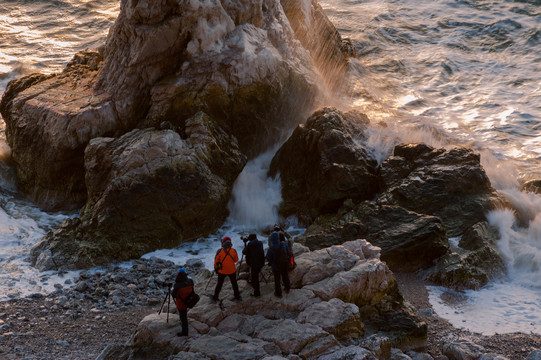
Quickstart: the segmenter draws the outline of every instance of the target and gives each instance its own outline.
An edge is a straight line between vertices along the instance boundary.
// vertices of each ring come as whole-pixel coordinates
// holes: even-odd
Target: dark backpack
[[[200,299],[200,296],[193,291],[184,299],[180,297],[179,297],[184,304],[187,308],[193,308],[197,303]]]
[[[285,270],[285,269],[289,270],[290,266],[290,260],[289,255],[285,248],[284,243],[280,243],[279,249],[276,250],[276,264],[279,270]]]

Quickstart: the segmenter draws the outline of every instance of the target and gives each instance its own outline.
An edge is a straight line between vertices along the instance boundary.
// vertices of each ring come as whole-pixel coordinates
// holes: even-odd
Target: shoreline
[[[75,298],[77,310],[72,310],[69,306],[61,305],[67,295],[50,294],[44,297],[16,299],[0,302],[0,359],[37,359],[41,360],[66,359],[92,360],[97,358],[108,344],[123,344],[129,341],[140,321],[147,315],[159,311],[163,300],[157,296],[150,297],[145,304],[123,305],[107,309],[97,309],[92,307],[91,301],[79,301]],[[442,358],[442,347],[446,343],[460,339],[466,339],[484,347],[487,351],[506,356],[511,360],[525,359],[528,354],[541,346],[541,335],[516,333],[485,336],[456,328],[448,322],[434,314],[428,299],[428,293],[425,287],[426,283],[413,273],[395,273],[399,288],[404,298],[415,308],[418,315],[428,326],[428,337],[425,351],[435,359]],[[178,321],[176,315],[170,314],[170,321]]]

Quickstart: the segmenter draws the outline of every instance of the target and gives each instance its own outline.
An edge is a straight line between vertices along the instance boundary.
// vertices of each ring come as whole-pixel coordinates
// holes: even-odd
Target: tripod
[[[158,313],[160,315],[164,306],[166,301],[167,301],[167,318],[166,322],[168,323],[169,313],[169,309],[171,297],[171,285],[173,284],[167,284],[167,290],[166,295]]]

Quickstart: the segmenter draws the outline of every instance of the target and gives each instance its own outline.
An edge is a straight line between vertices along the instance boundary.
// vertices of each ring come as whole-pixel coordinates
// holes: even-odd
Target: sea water
[[[486,334],[518,331],[540,333],[541,291],[539,278],[541,265],[541,196],[519,192],[519,183],[541,177],[541,5],[538,0],[387,1],[377,0],[322,0],[320,4],[343,36],[351,39],[358,52],[346,87],[348,95],[345,108],[357,108],[368,114],[373,125],[369,129],[368,147],[373,157],[381,163],[399,142],[422,142],[439,147],[462,145],[470,147],[481,154],[481,160],[493,186],[518,207],[516,212],[501,210],[487,214],[487,220],[500,230],[499,248],[508,266],[508,276],[478,291],[455,293],[439,287],[429,287],[430,300],[436,312],[459,327]],[[49,73],[61,70],[76,51],[101,45],[119,10],[119,2],[107,0],[0,0],[0,95],[9,80],[37,71]],[[0,125],[0,299],[50,291],[58,284],[66,284],[76,273],[59,274],[54,272],[40,273],[28,265],[26,257],[29,249],[49,230],[53,230],[66,218],[77,214],[44,213],[28,202],[17,192],[13,170],[5,163],[10,154]],[[159,250],[143,257],[158,256],[182,264],[191,258],[200,258],[210,269],[221,237],[229,235],[238,251],[244,246],[240,236],[253,232],[264,238],[263,228],[278,221],[277,209],[281,200],[281,185],[279,179],[268,179],[265,175],[275,148],[248,163],[236,182],[229,208],[231,215],[221,229],[211,236],[173,249]],[[288,219],[288,230],[300,232],[293,219]]]

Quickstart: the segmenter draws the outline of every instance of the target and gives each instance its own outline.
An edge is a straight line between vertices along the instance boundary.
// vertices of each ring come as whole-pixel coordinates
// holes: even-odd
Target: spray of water
[[[278,212],[278,208],[282,200],[281,191],[281,182],[279,177],[274,179],[266,176],[272,159],[276,151],[276,147],[249,161],[237,179],[233,187],[231,199],[228,205],[230,216],[226,223],[237,225],[241,225],[246,229],[258,230],[277,222],[279,218]]]

